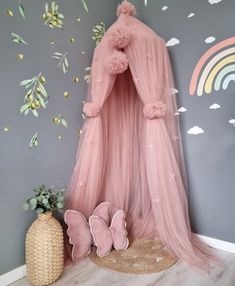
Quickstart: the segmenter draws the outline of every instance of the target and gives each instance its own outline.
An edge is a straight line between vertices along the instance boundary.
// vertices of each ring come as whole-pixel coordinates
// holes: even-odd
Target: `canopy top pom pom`
[[[120,4],[118,5],[117,9],[117,13],[116,13],[118,17],[122,14],[133,16],[136,15],[136,9],[134,5],[129,2],[125,0],[126,1],[124,1]]]

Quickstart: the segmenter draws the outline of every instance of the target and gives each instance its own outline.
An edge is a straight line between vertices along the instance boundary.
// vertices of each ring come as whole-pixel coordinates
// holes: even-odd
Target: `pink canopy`
[[[211,256],[209,249],[201,243],[191,231],[189,219],[187,199],[185,191],[187,187],[178,119],[175,114],[177,110],[176,101],[176,92],[165,42],[148,27],[134,17],[135,9],[133,5],[128,2],[123,2],[118,8],[117,13],[119,17],[106,33],[94,52],[92,64],[91,82],[86,103],[83,110],[87,117],[83,127],[74,169],[67,193],[67,209],[72,209],[80,211],[88,218],[98,204],[104,201],[110,202],[114,209],[123,209],[126,213],[128,235],[132,238],[159,238],[163,241],[174,256],[192,265],[208,270]]]

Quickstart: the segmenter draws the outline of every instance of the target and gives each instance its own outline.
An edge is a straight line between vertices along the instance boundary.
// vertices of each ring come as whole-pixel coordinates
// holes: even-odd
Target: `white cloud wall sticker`
[[[170,39],[166,44],[167,47],[174,46],[180,43],[180,39],[179,41],[178,39],[174,37]]]
[[[190,18],[196,15],[194,14],[196,13],[191,13],[186,17]]]
[[[172,95],[177,94],[178,94],[179,91],[175,88],[171,88],[171,93]]]
[[[228,122],[234,126],[235,126],[235,119],[230,119]]]
[[[204,131],[201,127],[197,126],[195,126],[191,128],[186,132],[190,135],[197,135],[205,133],[204,132]]]
[[[187,111],[188,110],[184,107],[181,107],[173,114],[177,116],[181,114],[179,113],[183,113]]]
[[[185,112],[188,110],[184,107],[180,107],[178,110],[178,112],[182,112],[180,113]]]
[[[216,4],[224,0],[209,0],[207,1],[211,4]]]
[[[211,36],[210,36],[206,38],[205,41],[208,45],[209,44],[215,41],[217,39],[215,37]]]
[[[215,103],[213,104],[208,108],[213,109],[220,109],[221,107],[219,104]]]

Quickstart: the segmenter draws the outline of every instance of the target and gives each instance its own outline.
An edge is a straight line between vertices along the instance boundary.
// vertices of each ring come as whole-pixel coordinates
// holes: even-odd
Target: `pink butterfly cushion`
[[[123,250],[127,249],[129,245],[129,241],[127,237],[126,223],[125,218],[125,214],[123,210],[118,210],[113,216],[111,223],[110,230],[112,234],[113,244],[113,245],[116,250]]]
[[[102,203],[98,205],[95,209],[93,213],[93,215],[97,216],[103,219],[104,222],[108,225],[110,224],[111,212],[111,206],[109,202],[102,202]]]
[[[96,250],[97,255],[101,257],[105,256],[109,254],[112,248],[113,243],[112,236],[112,235],[107,225],[104,221],[104,220],[97,216],[92,215],[89,219],[90,230],[93,237],[93,239],[94,243],[97,248],[97,252]]]
[[[92,241],[92,238],[87,220],[86,219],[80,212],[73,210],[67,210],[64,215],[64,219],[66,223],[68,226],[67,233],[69,237],[69,241],[72,246],[72,253],[71,253],[73,262],[74,261],[76,261],[86,256],[90,253]]]
[[[113,246],[117,250],[124,250],[128,248],[129,242],[127,235],[125,217],[124,211],[120,210],[113,215],[110,228],[106,222],[101,218],[97,216],[93,215],[89,218],[90,229],[93,239],[94,243],[97,247],[97,255],[101,257],[109,254]]]

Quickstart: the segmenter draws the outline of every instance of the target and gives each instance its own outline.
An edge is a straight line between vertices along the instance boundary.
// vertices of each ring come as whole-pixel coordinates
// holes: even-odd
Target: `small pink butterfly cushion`
[[[97,255],[101,257],[105,256],[109,254],[113,246],[117,250],[124,250],[128,248],[129,242],[127,235],[125,217],[125,212],[119,209],[113,216],[110,227],[105,223],[103,219],[93,214],[89,219],[90,230],[93,237],[94,244],[97,246]]]
[[[92,237],[90,231],[88,223],[85,217],[80,212],[73,210],[67,210],[64,215],[64,219],[65,221],[68,226],[67,233],[69,237],[69,243],[73,245],[72,250],[71,256],[73,261],[76,261],[86,256],[90,253],[92,241]]]

